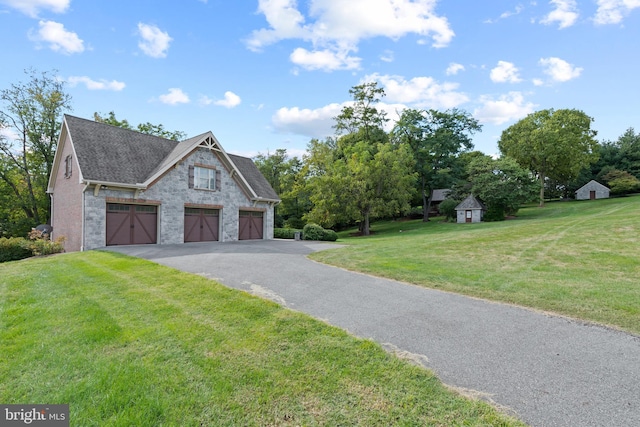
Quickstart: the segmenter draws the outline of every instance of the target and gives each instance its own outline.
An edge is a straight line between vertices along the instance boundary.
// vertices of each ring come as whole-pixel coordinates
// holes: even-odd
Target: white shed
[[[464,200],[455,208],[457,216],[457,223],[474,223],[481,222],[483,218],[484,213],[486,210],[485,206],[475,197],[471,194]]]
[[[592,200],[605,198],[609,198],[610,193],[610,189],[602,184],[594,180],[592,180],[574,192],[577,200]]]

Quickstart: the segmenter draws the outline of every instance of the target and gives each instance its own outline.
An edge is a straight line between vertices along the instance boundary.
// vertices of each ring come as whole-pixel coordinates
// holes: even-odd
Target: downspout
[[[89,180],[86,184],[82,191],[81,217],[82,218],[81,223],[81,244],[80,251],[84,251],[85,245],[85,205],[86,201],[85,198],[85,194],[91,183]]]

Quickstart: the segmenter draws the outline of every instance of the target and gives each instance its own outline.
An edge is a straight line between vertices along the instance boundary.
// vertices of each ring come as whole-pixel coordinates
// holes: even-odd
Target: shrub
[[[309,223],[304,226],[303,231],[303,236],[304,240],[322,240],[324,230],[319,224]]]
[[[439,208],[440,213],[445,216],[448,221],[455,221],[457,214],[455,210],[456,206],[461,202],[448,198],[440,203]]]
[[[326,241],[335,241],[339,238],[338,237],[337,233],[333,230],[328,229],[324,229],[323,231],[323,235],[321,240]]]
[[[493,204],[495,205],[489,205],[483,217],[483,221],[489,222],[494,221],[503,221],[505,218],[505,208],[502,206]]]
[[[47,255],[64,252],[63,246],[64,237],[60,237],[54,241],[49,240],[48,234],[44,234],[40,231],[33,229],[29,234],[29,239],[19,237],[9,238],[0,238],[0,263],[28,258],[32,256]]]
[[[13,237],[15,238],[0,238],[0,263],[3,262],[13,261],[27,258],[32,256],[33,253],[30,247],[30,242],[23,238]]]
[[[306,221],[294,216],[292,216],[287,219],[284,223],[285,228],[300,229],[301,229],[306,225]]]
[[[336,232],[332,230],[326,230],[319,225],[312,223],[308,223],[303,229],[303,240],[328,241],[336,241],[338,237]]]
[[[303,230],[298,229],[288,228],[274,228],[274,238],[289,239],[293,239],[295,238],[295,234],[296,232],[300,232]]]

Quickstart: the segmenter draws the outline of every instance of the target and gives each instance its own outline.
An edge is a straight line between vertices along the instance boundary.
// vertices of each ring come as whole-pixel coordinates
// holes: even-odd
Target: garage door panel
[[[213,209],[189,208],[185,208],[185,215],[184,230],[185,228],[184,241],[187,242],[214,241],[218,241],[219,219],[219,210]]]
[[[147,244],[153,244],[157,242],[157,206],[114,204],[108,204],[106,216],[106,231],[107,237],[106,242],[107,246],[116,245]]]
[[[136,206],[133,216],[133,244],[152,244],[156,243],[157,229],[157,215],[155,206]]]
[[[263,239],[263,212],[253,211],[239,211],[239,240]]]
[[[216,210],[215,213],[211,212],[211,213],[204,212],[202,218],[202,241],[218,241],[219,217]]]
[[[106,227],[107,233],[107,245],[124,245],[129,244],[131,238],[130,235],[131,233],[130,212],[107,212],[107,219]]]

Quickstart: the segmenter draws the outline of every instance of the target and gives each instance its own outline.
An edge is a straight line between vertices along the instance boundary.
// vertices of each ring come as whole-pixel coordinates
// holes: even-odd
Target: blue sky
[[[0,72],[0,89],[26,79],[24,70],[31,67],[39,71],[56,70],[73,98],[73,115],[86,118],[114,111],[117,117],[133,123],[150,122],[193,136],[211,130],[228,152],[250,156],[283,148],[293,155],[302,155],[310,138],[332,135],[332,120],[349,101],[349,88],[374,79],[387,92],[382,105],[392,122],[403,108],[465,109],[483,124],[483,131],[474,137],[475,148],[489,154],[497,153],[497,142],[503,130],[531,112],[547,108],[577,108],[594,118],[599,140],[614,140],[631,126],[640,131],[640,0],[459,1],[413,0],[108,0],[0,0],[0,34],[3,44]]]

